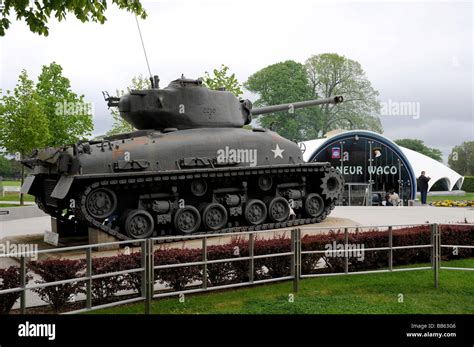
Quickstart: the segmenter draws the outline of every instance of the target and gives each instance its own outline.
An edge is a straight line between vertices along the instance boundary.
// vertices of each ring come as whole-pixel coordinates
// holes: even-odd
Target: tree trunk
[[[24,180],[24,167],[25,166],[21,165],[21,186],[23,186]],[[24,204],[24,194],[20,192],[20,206],[23,206]]]

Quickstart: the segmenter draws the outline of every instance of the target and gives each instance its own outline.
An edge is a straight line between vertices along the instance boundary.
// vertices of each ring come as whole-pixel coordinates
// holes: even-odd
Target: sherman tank
[[[319,222],[326,218],[342,195],[343,179],[329,163],[321,162],[305,163],[299,145],[267,129],[249,127],[252,116],[286,110],[291,114],[294,109],[344,101],[342,96],[255,108],[249,100],[241,100],[226,90],[210,90],[199,80],[181,78],[172,82],[165,88],[159,88],[156,75],[149,90],[134,90],[121,97],[105,97],[109,107],[118,107],[121,116],[133,125],[136,131],[103,138],[99,140],[82,141],[66,147],[38,149],[21,162],[33,170],[22,187],[22,192],[34,195],[38,206],[70,228],[97,228],[122,240],[169,235],[183,235],[201,232],[213,233],[269,229]]]

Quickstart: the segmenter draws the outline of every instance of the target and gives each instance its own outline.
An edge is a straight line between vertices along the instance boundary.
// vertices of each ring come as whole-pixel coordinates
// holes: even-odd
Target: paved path
[[[397,207],[359,207],[337,206],[328,219],[318,226],[343,226],[343,220],[351,220],[350,225],[358,224],[361,225],[377,225],[416,224],[429,222],[434,223],[454,223],[467,221],[474,224],[474,208],[435,207],[429,206]],[[50,217],[46,216],[33,218],[6,220],[7,216],[0,216],[0,239],[5,237],[20,236],[44,233],[44,230],[51,230]]]
[[[332,217],[347,218],[353,220],[362,225],[378,225],[411,224],[417,224],[429,222],[432,223],[462,223],[467,221],[474,224],[474,208],[437,207],[429,206],[395,207],[382,207],[337,206],[331,215]]]

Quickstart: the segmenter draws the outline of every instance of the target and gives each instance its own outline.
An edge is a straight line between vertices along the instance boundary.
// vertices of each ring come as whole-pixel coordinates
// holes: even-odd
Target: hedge
[[[207,247],[207,260],[228,259],[237,259],[233,261],[221,262],[207,265],[207,286],[216,286],[249,281],[249,260],[236,260],[249,256],[248,242],[246,237],[237,237],[222,245],[211,245]],[[49,282],[85,276],[85,260],[55,259],[47,259],[29,263],[29,269],[37,273],[41,278],[38,283]],[[141,293],[142,272],[135,273],[108,277],[94,280],[92,287],[93,300],[98,303],[107,302],[115,298],[118,292],[128,290]],[[201,285],[203,265],[196,265],[163,269],[156,269],[154,273],[154,281],[176,291],[194,285]],[[42,299],[50,304],[55,312],[63,310],[71,296],[84,292],[85,281],[74,284],[66,284],[52,287],[35,289]],[[266,257],[255,259],[254,280],[287,276],[291,274],[291,254],[290,256]],[[306,274],[340,272],[344,272],[344,257],[332,257],[323,253],[302,255],[302,273]],[[179,264],[202,261],[202,252],[201,248],[170,248],[164,245],[154,252],[154,265]],[[92,258],[93,275],[141,267],[141,253],[125,255]],[[431,243],[430,224],[393,230],[393,246],[423,245]],[[360,261],[356,255],[348,257],[349,271],[361,271],[388,267],[389,250],[364,251],[364,260]],[[456,245],[474,245],[474,225],[441,225],[442,243]],[[388,246],[388,230],[348,233],[348,244],[363,245],[364,249]],[[325,251],[327,245],[335,241],[340,244],[344,242],[344,233],[340,230],[335,230],[326,234],[306,235],[301,239],[302,251],[320,250]],[[254,255],[284,253],[292,250],[288,234],[271,239],[256,238],[254,245]],[[393,250],[393,266],[431,262],[431,248]],[[0,271],[0,290],[19,286],[17,267]],[[457,250],[442,248],[442,260],[474,257],[474,249],[461,249]],[[0,295],[0,313],[7,313],[18,298],[18,293]]]
[[[474,176],[464,176],[464,182],[463,180],[462,190],[466,191],[467,192],[474,192]]]

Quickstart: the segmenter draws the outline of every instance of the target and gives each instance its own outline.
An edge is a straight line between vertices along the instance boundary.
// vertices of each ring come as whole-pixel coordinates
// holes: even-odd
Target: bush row
[[[232,239],[228,244],[207,246],[207,260],[231,259],[235,261],[218,262],[207,265],[207,286],[216,286],[249,281],[250,260],[238,260],[249,255],[248,241],[243,237]],[[47,259],[28,263],[29,270],[40,276],[36,283],[45,283],[85,276],[85,260],[57,259]],[[92,280],[92,295],[95,305],[111,301],[118,292],[129,290],[141,294],[141,271],[129,274],[117,275]],[[155,270],[154,275],[155,282],[177,291],[191,285],[200,285],[203,279],[203,265],[196,265]],[[33,290],[57,312],[62,310],[71,297],[85,292],[85,282],[76,282]],[[306,274],[340,272],[344,272],[345,260],[343,256],[331,256],[332,253],[312,253],[302,255],[302,273]],[[277,257],[263,257],[254,260],[254,280],[259,280],[287,276],[291,274],[291,254]],[[104,274],[141,267],[141,253],[133,253],[129,255],[92,258],[92,274]],[[202,250],[197,248],[174,248],[162,247],[154,252],[154,266],[197,262],[202,260]],[[393,229],[392,246],[431,245],[430,224],[421,226]],[[348,261],[349,271],[360,271],[388,267],[389,250],[366,251],[361,254],[350,254]],[[339,245],[344,244],[344,233],[338,230],[324,234],[304,236],[301,241],[303,251],[326,251],[334,241]],[[443,225],[442,230],[442,244],[474,245],[474,227],[469,225]],[[363,249],[388,246],[388,230],[378,231],[371,231],[348,233],[348,241],[350,245],[363,246]],[[431,248],[416,248],[393,250],[393,266],[431,262]],[[261,255],[291,252],[291,244],[287,234],[273,239],[255,239],[254,254]],[[19,273],[16,267],[0,270],[0,290],[19,286]],[[442,255],[444,260],[474,256],[474,249],[460,249],[455,252],[451,249],[443,249]],[[20,294],[18,293],[0,295],[0,313],[8,313]]]
[[[474,176],[465,176],[464,179],[462,187],[462,191],[463,190],[467,192],[474,192]]]

